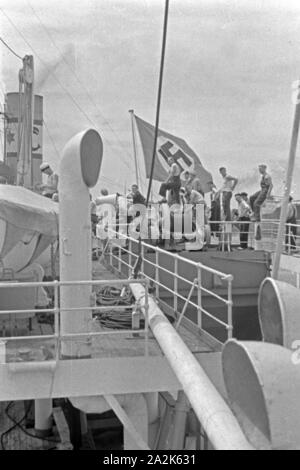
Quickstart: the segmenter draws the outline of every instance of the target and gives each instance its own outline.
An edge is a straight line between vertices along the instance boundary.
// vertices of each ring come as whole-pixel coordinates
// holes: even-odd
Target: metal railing
[[[0,310],[0,323],[1,321],[1,316],[16,316],[20,314],[34,315],[40,313],[54,315],[53,330],[53,334],[37,334],[0,336],[1,350],[1,362],[5,362],[5,355],[4,351],[7,352],[9,343],[16,342],[18,343],[30,341],[30,344],[44,343],[54,341],[56,348],[55,356],[56,360],[61,360],[61,344],[66,341],[86,340],[90,340],[108,335],[118,336],[117,335],[140,334],[144,335],[144,355],[149,356],[149,326],[148,307],[149,281],[145,279],[134,280],[130,279],[115,279],[111,280],[71,281],[59,282],[61,281],[46,282],[0,282],[0,289],[37,288],[53,288],[53,307],[38,309],[40,308],[27,309],[5,310]],[[64,286],[83,286],[90,285],[95,288],[109,285],[114,287],[118,286],[121,289],[133,283],[138,283],[144,286],[145,290],[145,301],[146,305],[144,319],[144,328],[137,327],[134,314],[139,307],[136,301],[131,305],[115,305],[111,306],[99,305],[91,305],[76,307],[60,307],[60,288]],[[62,333],[61,328],[61,315],[65,312],[91,311],[96,314],[110,310],[120,311],[129,309],[133,311],[131,328],[125,329],[107,329],[104,331],[96,331],[93,322],[90,326],[90,331],[74,333]],[[9,324],[9,320],[2,321]],[[27,362],[24,358],[22,362]]]
[[[152,245],[141,242],[141,272],[149,281],[153,288],[155,296],[167,314],[170,310],[175,314],[175,328],[178,329],[183,319],[193,327],[198,327],[201,333],[214,342],[220,344],[233,336],[233,325],[232,310],[233,306],[232,293],[233,276],[222,272],[205,265]],[[112,237],[108,239],[109,250],[106,256],[110,265],[129,277],[132,276],[133,268],[139,256],[138,251],[139,241],[127,235],[118,233],[118,238]],[[225,309],[225,319],[221,319],[215,314],[209,311],[203,304],[204,297],[213,299],[221,309]],[[217,327],[222,328],[225,333],[224,338],[221,342],[218,336],[212,331]],[[222,287],[222,294],[216,293],[217,288],[212,289],[204,283],[209,284],[209,279],[214,286]],[[192,315],[186,316],[187,310],[196,312],[197,321],[190,320]],[[190,276],[182,275],[182,271],[188,271]],[[152,259],[147,258],[147,253],[153,253]],[[172,297],[172,301],[166,301],[165,297]],[[120,243],[120,240],[124,240],[123,247]],[[165,265],[172,265],[169,269]],[[181,311],[178,310],[181,305]]]
[[[279,225],[279,220],[271,219],[265,219],[258,223],[250,221],[210,221],[211,237],[207,244],[218,246],[225,251],[229,245],[242,248],[263,249],[272,252],[276,250],[278,229]],[[300,249],[300,225],[287,223],[286,226],[286,235],[282,247],[282,253],[293,254]],[[261,236],[257,237],[257,230],[259,226]]]
[[[285,223],[285,237],[283,241],[282,248],[282,252],[290,255],[299,252],[300,248],[300,224]],[[264,220],[262,223],[262,234],[264,239],[269,241],[270,251],[276,251],[278,230],[279,228],[279,220]]]
[[[235,220],[231,221],[209,221],[210,233],[210,237],[207,241],[208,246],[218,246],[220,250],[225,251],[229,250],[233,246],[234,246],[246,249],[247,248],[255,248],[255,230],[254,223],[250,221],[240,221]]]

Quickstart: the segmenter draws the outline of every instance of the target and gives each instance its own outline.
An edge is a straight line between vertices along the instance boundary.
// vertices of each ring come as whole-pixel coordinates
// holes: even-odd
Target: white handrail
[[[159,287],[172,294],[174,298],[173,305],[175,315],[177,315],[178,298],[182,300],[186,303],[186,298],[178,292],[178,281],[186,282],[189,286],[193,284],[189,279],[186,279],[179,275],[179,263],[183,264],[187,264],[195,269],[197,278],[197,305],[189,297],[188,304],[197,310],[197,325],[203,332],[208,333],[203,326],[203,315],[225,328],[228,339],[232,337],[233,328],[232,309],[232,285],[233,277],[231,274],[227,274],[198,262],[191,260],[149,244],[142,241],[141,243],[142,251],[148,248],[155,253],[155,261],[151,261],[143,256],[143,265],[148,264],[154,268],[154,276],[150,275],[142,269],[142,274],[152,282],[156,288],[156,297],[160,300]],[[136,258],[139,256],[132,251],[132,243],[138,244],[139,241],[125,234],[120,234],[117,232],[112,232],[128,243],[127,247],[120,247],[120,244],[116,238],[110,239],[110,249],[109,258],[111,266],[116,267],[112,260],[117,261],[117,268],[120,273],[121,269],[120,266],[122,265],[128,268],[128,276],[131,277],[133,266],[126,262],[123,258],[122,254],[127,254],[132,264],[132,257]],[[220,320],[218,317],[204,309],[202,305],[202,295],[203,291],[206,295],[210,295],[227,307],[227,322]],[[222,297],[211,290],[202,286],[203,271],[215,275],[227,283],[227,298]],[[173,260],[174,270],[168,269],[161,264],[159,257],[160,253],[168,257]],[[169,274],[174,279],[171,287],[163,283],[158,280],[160,271]],[[219,342],[211,333],[210,336]],[[113,252],[116,245],[117,253]]]
[[[216,450],[254,450],[242,431],[233,413],[227,404],[208,377],[197,360],[185,344],[173,327],[164,316],[152,298],[149,298],[149,320],[151,329],[154,335],[178,379],[182,385],[184,392],[189,400],[191,405],[194,410],[210,441]],[[131,288],[136,299],[139,300],[141,306],[143,306],[144,298],[143,300],[144,292],[142,285],[132,283]]]
[[[109,306],[100,306],[96,305],[92,306],[68,307],[61,308],[59,305],[59,290],[61,286],[84,285],[100,286],[109,284],[113,286],[115,285],[119,286],[130,285],[133,283],[143,285],[146,293],[146,305],[148,305],[148,279],[142,279],[136,280],[130,279],[115,279],[111,280],[70,281],[59,282],[61,281],[43,282],[39,281],[29,282],[0,282],[0,288],[8,288],[53,287],[54,291],[54,307],[45,309],[36,309],[0,310],[0,320],[2,315],[13,315],[31,312],[37,313],[40,312],[54,314],[54,330],[53,334],[41,335],[13,336],[2,336],[1,339],[8,343],[15,341],[29,341],[34,342],[57,340],[59,349],[63,341],[70,341],[82,338],[94,338],[107,335],[116,335],[140,333],[144,334],[145,350],[145,355],[148,356],[149,346],[149,323],[148,318],[145,318],[145,323],[144,328],[134,329],[102,331],[96,331],[67,334],[62,334],[60,330],[60,323],[59,318],[61,313],[67,310],[76,312],[81,310],[106,311]],[[113,309],[120,310],[120,309],[135,308],[137,304],[122,306],[113,306]],[[148,309],[146,308],[146,314],[148,314]]]

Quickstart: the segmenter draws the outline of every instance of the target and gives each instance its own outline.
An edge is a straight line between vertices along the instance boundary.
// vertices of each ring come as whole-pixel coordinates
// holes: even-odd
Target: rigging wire
[[[56,154],[58,157],[59,159],[60,157],[60,155],[54,140],[51,134],[48,126],[45,120],[46,119],[43,119],[43,123],[45,126],[46,131],[49,137]]]
[[[0,6],[0,10],[20,36],[21,36],[23,40],[33,52],[43,65],[46,70],[48,71],[49,75],[53,75],[56,81],[66,94],[71,100],[74,104],[90,123],[96,128],[98,127],[82,108],[72,95],[63,85],[54,73],[55,72],[51,71],[45,62],[36,51],[29,42],[24,35],[18,28],[16,25],[2,8]],[[127,168],[131,170],[130,165],[123,159],[120,160],[127,166]],[[112,145],[107,141],[110,146]]]
[[[2,107],[3,111],[2,113],[3,115],[4,120],[8,121],[9,117],[13,115],[13,114],[10,107],[9,107],[7,103],[6,104],[6,112],[4,112],[4,106]],[[14,122],[8,124],[10,124],[15,128],[16,136],[18,132],[18,124]],[[0,89],[4,97],[5,97],[6,93],[0,81]]]
[[[90,124],[92,124],[95,128],[99,128],[96,124],[88,115],[80,105],[69,91],[61,82],[57,77],[54,72],[50,70],[45,61],[43,60],[16,25],[1,7],[0,10],[14,28],[22,38],[23,40],[33,52],[40,61],[49,74],[53,76],[56,81],[70,99],[77,108],[84,116]],[[122,159],[121,161],[126,165],[128,169],[131,169],[130,165],[126,161]],[[98,112],[103,116],[99,109],[97,108]],[[66,61],[68,67],[72,70],[70,66]],[[115,136],[115,131],[111,128],[114,134]],[[119,146],[121,144],[118,138],[118,140]],[[91,101],[93,99],[90,97]],[[106,142],[110,145],[108,141]],[[125,152],[129,155],[127,151]],[[74,70],[73,73],[75,76]]]
[[[33,52],[43,65],[46,70],[48,71],[49,75],[52,75],[60,86],[68,96],[77,108],[85,117],[90,124],[97,128],[96,124],[93,121],[82,108],[72,95],[56,76],[54,72],[50,70],[46,63],[40,56],[32,46],[23,34],[14,23],[2,8],[0,8],[0,10],[5,17],[7,18],[10,23],[22,38],[27,45]]]
[[[62,51],[56,44],[51,33],[50,33],[48,29],[42,21],[40,17],[35,10],[28,0],[27,2],[35,16],[46,33],[53,45],[56,49],[61,55],[63,61],[71,71],[79,84],[84,90],[89,100],[101,116],[104,122],[109,128],[113,134],[121,148],[125,150],[125,152],[131,161],[131,156],[128,151],[123,145],[117,135],[115,131],[103,114],[92,97],[82,81],[81,81],[73,67],[70,66],[70,65],[63,55]],[[131,168],[128,166],[129,170]]]
[[[151,191],[155,161],[159,124],[160,110],[161,102],[162,86],[164,66],[165,56],[166,42],[167,32],[168,18],[169,0],[165,0],[165,12],[164,17],[163,36],[160,69],[159,80],[156,115],[155,132],[153,147],[153,152],[151,166],[149,181],[147,194],[146,205],[147,207],[149,202]]]
[[[60,155],[59,151],[51,134],[50,131],[49,127],[46,122],[44,118],[43,121],[44,126],[45,124],[45,128],[56,154],[58,158],[59,159],[60,159]],[[101,179],[105,180],[112,185],[116,186],[114,187],[119,187],[114,180],[107,177],[101,176],[98,178]]]
[[[146,210],[144,214],[143,219],[141,222],[141,227],[144,222],[148,207],[151,194],[151,190],[152,184],[156,153],[157,142],[159,126],[160,107],[161,103],[162,86],[164,66],[167,32],[168,16],[169,4],[169,0],[165,0],[165,9],[164,16],[163,35],[160,66],[159,79],[158,92],[156,112],[155,133],[153,147],[153,151],[150,174],[147,193],[146,202]],[[142,251],[141,228],[140,230],[138,248],[138,257],[134,266],[133,270],[133,274],[134,278],[137,278],[141,268],[143,259],[142,256]]]
[[[27,417],[29,413],[30,409],[30,407],[28,406],[24,416],[18,421],[15,421],[14,424],[5,431],[3,432],[2,433],[0,438],[1,450],[6,450],[6,448],[4,444],[4,437],[6,436],[21,424]],[[4,411],[6,415],[11,407],[13,406],[14,402],[12,401],[10,401],[6,407]]]
[[[13,54],[22,61],[23,61],[23,58],[19,55],[6,43],[2,37],[0,37],[0,40],[12,53]]]
[[[43,441],[54,443],[59,443],[59,440],[46,437],[38,436],[35,434],[30,433],[22,424],[26,419],[28,415],[31,410],[33,401],[28,403],[27,408],[23,417],[19,420],[18,420],[9,413],[9,410],[14,406],[16,402],[12,401],[10,402],[9,402],[5,410],[5,414],[10,420],[13,424],[10,428],[1,434],[1,444],[2,450],[6,450],[5,446],[4,445],[4,437],[6,436],[16,428],[19,428],[23,433],[32,438]]]

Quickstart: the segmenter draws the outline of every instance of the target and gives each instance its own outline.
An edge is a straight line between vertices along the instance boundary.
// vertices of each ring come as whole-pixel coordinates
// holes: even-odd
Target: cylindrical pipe
[[[162,350],[181,384],[188,399],[214,448],[228,450],[232,449],[249,450],[253,448],[243,433],[233,413],[193,355],[151,297],[149,297],[149,320],[151,329]],[[136,299],[143,309],[145,306],[145,292],[144,287],[139,284],[131,284],[132,291]]]
[[[258,301],[259,320],[264,341],[270,343],[282,345],[289,349],[293,349],[295,341],[299,340],[300,336],[300,318],[299,314],[300,294],[300,290],[288,283],[270,278],[265,278],[260,287]]]
[[[300,450],[300,413],[299,404],[300,372],[297,366],[297,352],[294,356],[289,349],[271,343],[230,340],[225,345],[222,352],[223,375],[229,401],[242,428],[249,441],[258,450]]]
[[[171,450],[180,450],[184,449],[185,438],[186,430],[187,414],[189,410],[189,405],[187,400],[183,391],[180,390],[178,393],[178,397],[176,402],[173,423],[173,430],[171,440],[171,444],[170,446]]]
[[[91,230],[90,201],[89,188],[94,186],[97,182],[101,164],[103,148],[100,136],[95,130],[91,129],[74,136],[65,146],[60,164],[59,195],[60,204],[59,219],[60,261],[60,281],[92,280]],[[60,286],[60,306],[64,309],[75,307],[82,307],[81,311],[74,312],[66,310],[61,313],[61,333],[66,334],[82,332],[89,332],[92,319],[92,311],[85,309],[90,306],[91,296],[91,285]],[[87,339],[62,343],[62,357],[89,357],[91,353],[90,343]]]
[[[35,399],[35,431],[36,435],[41,437],[45,436],[49,436],[51,433],[52,425],[52,421],[51,417],[52,413],[52,399]]]
[[[0,340],[0,364],[4,364],[6,361],[6,342],[8,342],[4,340]]]
[[[143,393],[146,401],[148,413],[148,442],[151,449],[153,449],[156,441],[159,424],[159,419],[158,396],[158,392],[151,392],[147,393]]]

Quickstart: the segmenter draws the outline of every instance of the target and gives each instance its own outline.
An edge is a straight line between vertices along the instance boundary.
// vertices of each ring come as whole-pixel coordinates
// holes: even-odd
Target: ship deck
[[[25,339],[7,341],[6,350],[6,362],[39,361],[55,358],[56,339],[47,339],[43,340],[42,336],[48,336],[54,334],[54,328],[52,324],[48,322],[49,315],[44,315],[44,321],[38,314],[30,320],[21,320],[14,323],[14,327],[9,333],[13,336],[21,336]],[[118,332],[102,326],[98,321],[94,319],[93,324],[92,332],[103,332],[104,334],[92,338],[92,358],[132,357],[145,356],[145,333],[137,331],[133,332],[118,330]],[[214,348],[200,336],[197,330],[193,331],[181,323],[178,329],[179,334],[192,353],[196,354],[213,352]],[[93,279],[102,280],[112,281],[121,277],[106,266],[94,262]],[[155,338],[149,328],[148,341],[148,356],[164,356]],[[108,312],[114,309],[113,307],[107,307]],[[41,336],[39,339],[30,338],[34,336]],[[120,319],[122,314],[121,310]]]
[[[106,333],[92,339],[92,358],[81,365],[85,369],[90,368],[90,372],[94,366],[95,375],[104,376],[96,368],[99,360],[109,361],[110,366],[116,362],[110,362],[114,359],[127,362],[127,367],[130,368],[129,363],[140,358],[145,361],[145,370],[152,360],[150,368],[145,374],[158,376],[154,381],[154,387],[168,389],[168,383],[176,383],[168,370],[170,366],[164,365],[166,361],[159,345],[149,328],[147,357],[145,349],[145,334],[137,331],[116,334],[115,332],[101,326],[99,322],[93,321],[93,331]],[[54,334],[54,328],[52,324],[46,322],[47,314],[44,321],[36,314],[30,321],[30,330],[28,320],[15,321],[13,327],[9,333],[14,336],[23,335],[27,337],[26,339],[8,341],[6,345],[6,360],[7,366],[16,363],[55,360],[56,339],[47,339],[43,340],[43,336],[47,337]],[[29,429],[27,434],[17,427],[5,436],[5,449],[32,450],[45,450],[56,447],[56,443],[52,441],[53,437],[48,441],[34,438],[34,429]],[[25,416],[25,406],[28,402],[21,400],[22,393],[18,392],[20,397],[11,397],[11,400],[20,400],[12,402],[4,401],[0,403],[0,434],[9,430],[12,425],[10,414],[16,421]],[[201,362],[201,356],[207,356],[207,353],[213,353],[214,349],[200,337],[198,331],[193,331],[181,324],[178,330],[179,335],[197,359]],[[94,262],[93,279],[108,281],[108,285],[122,275],[112,271],[109,267]],[[140,371],[134,367],[137,363],[133,362],[132,368],[134,375],[142,376]],[[205,361],[206,367],[210,369],[214,354],[209,354],[211,360]],[[17,383],[21,373],[15,375],[14,388],[19,389]],[[7,409],[11,402],[12,407],[7,415]],[[34,336],[42,336],[39,340],[32,338]],[[72,361],[76,368],[79,361]],[[76,376],[78,371],[73,370],[72,375]],[[82,368],[79,375],[84,375]],[[119,380],[124,382],[124,376]],[[143,376],[138,380],[143,382]],[[152,379],[148,378],[149,384]],[[61,361],[67,363],[70,361]],[[134,383],[131,387],[135,387]]]

